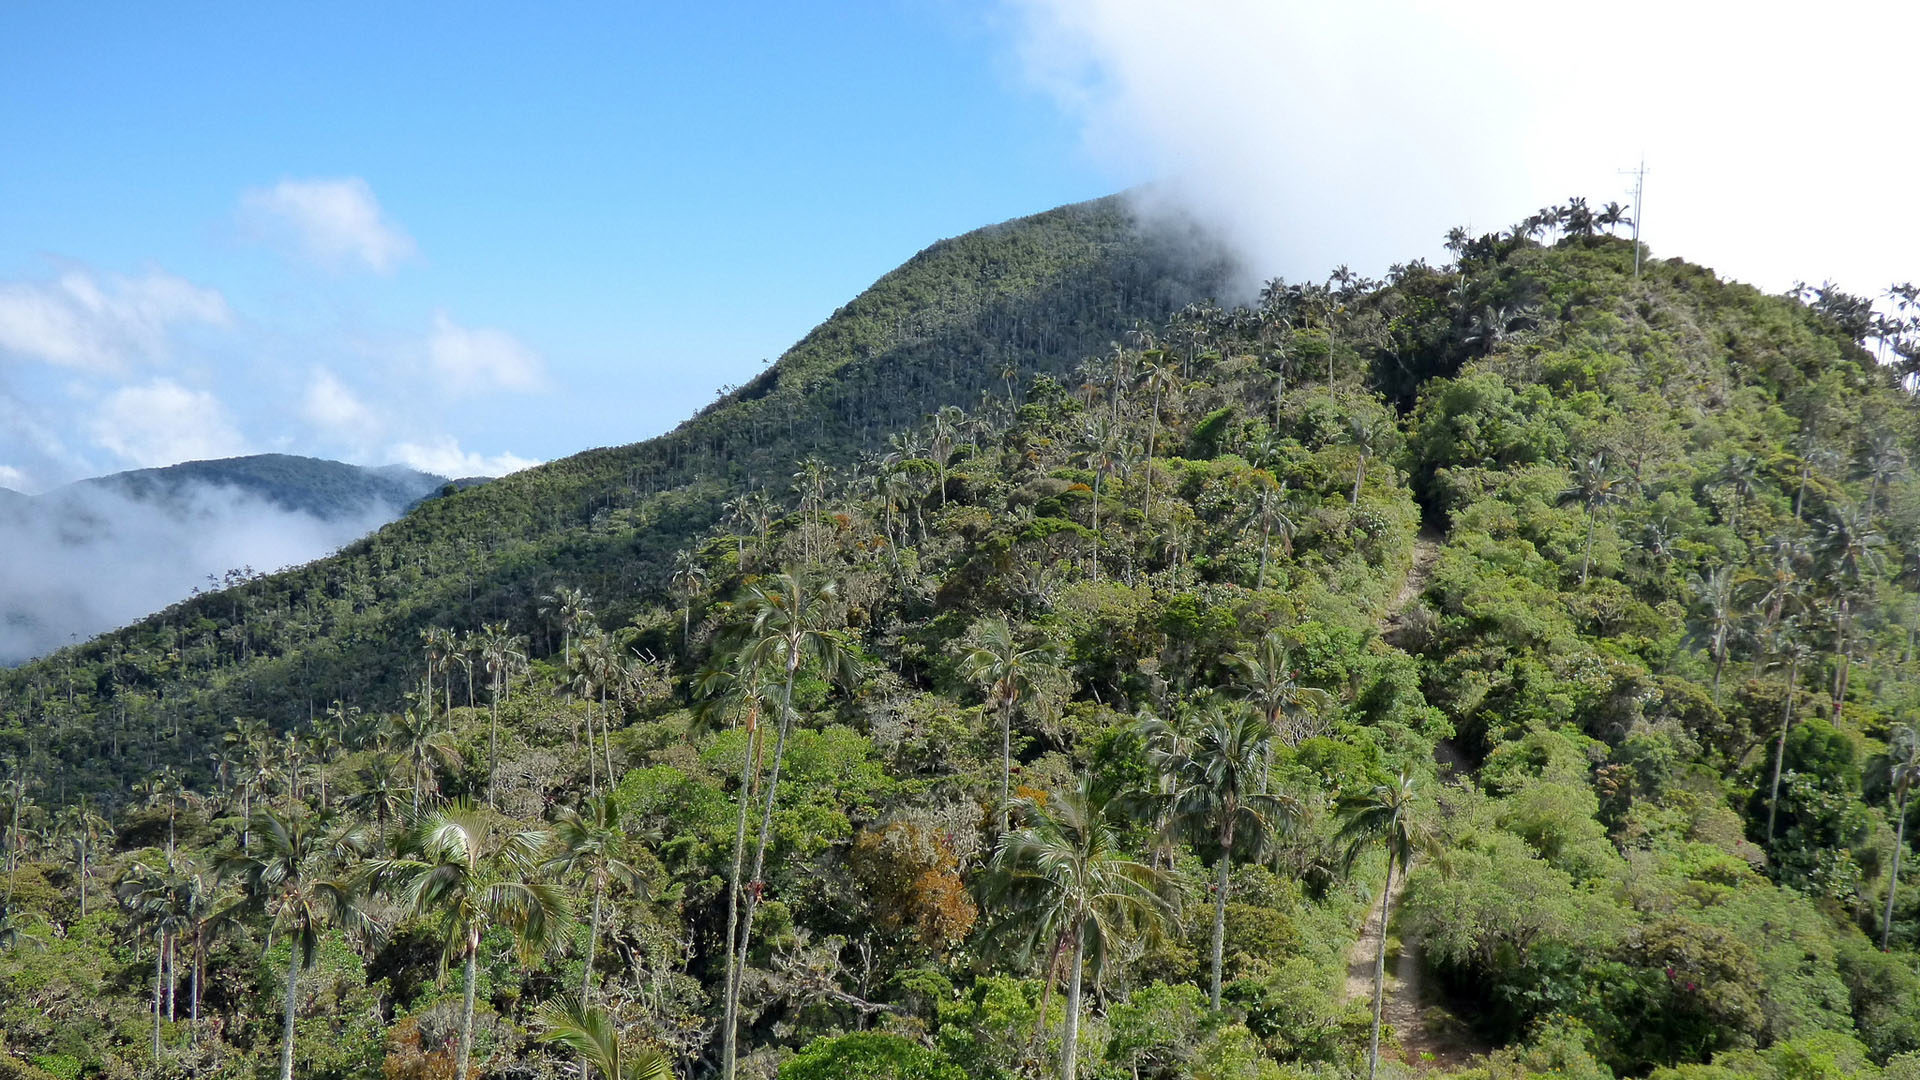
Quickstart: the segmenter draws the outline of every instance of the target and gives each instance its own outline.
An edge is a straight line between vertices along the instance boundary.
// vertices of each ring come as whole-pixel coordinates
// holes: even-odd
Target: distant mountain
[[[421,501],[461,482],[398,466],[371,468],[280,453],[185,463],[89,478],[33,497],[0,488],[0,548],[9,556],[0,567],[0,664],[12,664],[154,612],[238,571],[244,575],[312,561],[396,518]]]

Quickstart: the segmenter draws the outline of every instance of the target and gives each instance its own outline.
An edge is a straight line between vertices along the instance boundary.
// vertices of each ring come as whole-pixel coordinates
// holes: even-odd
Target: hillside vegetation
[[[935,246],[874,286],[755,380],[659,441],[587,454],[431,502],[336,559],[207,597],[5,677],[10,769],[7,901],[0,929],[0,1067],[24,1076],[540,1076],[1284,1078],[1443,1073],[1464,1077],[1920,1077],[1920,893],[1896,884],[1916,834],[1920,491],[1913,400],[1863,346],[1845,294],[1771,298],[1678,260],[1645,262],[1582,209],[1484,239],[1454,238],[1455,263],[1265,288],[1251,307],[1205,303],[1221,267],[1174,269],[1110,202],[1065,209]],[[1384,966],[1391,936],[1432,990],[1389,1013],[1347,987],[1350,959]]]

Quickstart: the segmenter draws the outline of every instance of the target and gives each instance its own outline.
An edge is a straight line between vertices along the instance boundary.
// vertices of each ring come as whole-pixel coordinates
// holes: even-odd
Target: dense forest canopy
[[[1452,263],[1265,286],[1247,305],[1214,304],[1232,269],[1138,230],[1117,200],[1066,208],[937,244],[873,286],[756,378],[660,440],[585,454],[431,501],[335,558],[192,600],[137,626],[0,676],[8,880],[0,924],[0,1076],[696,1076],[812,1078],[1527,1076],[1920,1077],[1920,904],[1910,878],[1920,777],[1920,498],[1907,291],[1886,316],[1830,285],[1774,298],[1613,235],[1627,216],[1574,199],[1493,236],[1451,235]]]

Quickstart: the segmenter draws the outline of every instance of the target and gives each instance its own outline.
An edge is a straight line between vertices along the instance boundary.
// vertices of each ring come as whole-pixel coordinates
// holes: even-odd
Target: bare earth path
[[[1388,937],[1382,1021],[1391,1034],[1391,1044],[1383,1049],[1383,1059],[1391,1056],[1396,1046],[1405,1062],[1420,1069],[1460,1067],[1486,1048],[1476,1046],[1449,1025],[1445,1031],[1431,1021],[1437,1019],[1435,1006],[1424,990],[1419,941]],[[1382,939],[1392,928],[1383,924],[1378,896],[1369,906],[1367,919],[1352,949],[1346,983],[1346,998],[1371,1003],[1374,983],[1374,967]],[[1423,530],[1416,540],[1412,565],[1384,628],[1391,638],[1430,582],[1444,539],[1438,531]],[[1463,760],[1451,743],[1444,739],[1434,752],[1444,781],[1465,778]],[[1389,887],[1391,912],[1398,914],[1408,874],[1400,871]]]

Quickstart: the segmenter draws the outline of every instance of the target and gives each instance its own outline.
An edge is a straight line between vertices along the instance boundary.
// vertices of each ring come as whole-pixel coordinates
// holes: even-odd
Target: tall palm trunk
[[[1077,926],[1073,932],[1074,944],[1071,970],[1069,976],[1067,999],[1067,1009],[1062,1044],[1062,1080],[1075,1080],[1077,1059],[1079,1023],[1082,1000],[1084,954],[1084,936]]]
[[[1890,938],[1901,857],[1905,847],[1904,830],[1909,791],[1904,788],[1898,801],[1896,839],[1891,866],[1888,893],[1882,928],[1882,951],[1888,951]]]
[[[743,754],[738,818],[729,890],[728,915],[727,964],[725,987],[725,1014],[723,1030],[723,1066],[725,1075],[732,1076],[736,1042],[736,987],[739,976],[736,960],[739,903],[745,854],[746,840],[759,734],[757,709],[750,708],[748,716],[748,740]]]
[[[157,1063],[161,1050],[161,1028],[162,1010],[161,989],[164,976],[164,957],[165,953],[164,934],[156,935],[156,963],[154,985],[152,1042],[153,1057]]]
[[[480,935],[477,927],[468,933],[464,980],[464,1003],[454,1076],[463,1080],[469,1076],[476,1000],[477,956],[480,940]]]
[[[1373,1080],[1377,1073],[1384,998],[1384,968],[1395,862],[1393,850],[1389,845],[1387,853],[1387,873],[1382,895],[1382,904],[1379,943],[1377,948],[1374,978],[1375,983],[1370,1041],[1368,1077]]]
[[[611,728],[611,720],[607,707],[606,688],[603,684],[600,691],[602,746],[604,754],[603,762],[610,791],[614,785],[610,738]]]
[[[771,823],[778,792],[778,778],[790,729],[791,695],[801,654],[790,642],[774,756],[766,782],[763,814],[757,841],[752,873],[737,945],[737,970],[727,1010],[734,1019],[728,1033],[728,1044],[733,1044],[736,1037],[740,989],[751,941],[751,929],[759,902],[766,851],[770,841]],[[725,1080],[733,1080],[736,1061],[731,1055],[724,1060]]]
[[[1101,470],[1096,469],[1092,503],[1092,558],[1090,566],[1090,575],[1097,580],[1099,576],[1100,564],[1099,560],[1100,540],[1099,514],[1100,504]]]
[[[1798,660],[1797,656],[1790,664],[1786,692],[1786,700],[1783,706],[1782,725],[1777,745],[1771,780],[1768,821],[1766,839],[1770,846],[1774,836],[1777,816],[1779,790],[1783,766],[1785,745],[1792,721],[1795,682],[1797,674]]]
[[[290,951],[283,1019],[283,1041],[280,1074],[281,1080],[292,1080],[295,1031],[295,1017],[297,998],[297,983],[300,965],[300,947],[295,942]]]
[[[1589,510],[1585,542],[1583,552],[1583,559],[1581,577],[1581,583],[1583,587],[1588,583],[1591,558],[1591,550],[1595,528],[1596,514]]]
[[[1837,725],[1848,685],[1850,670],[1850,598],[1842,595],[1839,605],[1838,636],[1836,647],[1836,667],[1832,691],[1831,714],[1833,720]]]
[[[487,798],[489,809],[495,806],[495,781],[497,765],[498,722],[499,714],[499,678],[497,674],[493,677],[493,684],[490,705],[489,751],[487,785]]]
[[[999,804],[999,836],[1005,836],[1009,829],[1011,752],[1011,722],[1015,702],[1010,695],[1003,695],[1001,711],[1002,731],[1002,779]]]
[[[601,923],[604,882],[596,875],[589,936],[585,955],[581,1001],[584,1006],[589,1000],[596,946]]]
[[[1350,506],[1356,506],[1360,495],[1365,474],[1367,454],[1361,453],[1357,467],[1355,478],[1350,495]]]
[[[1235,813],[1229,808],[1227,820],[1222,830],[1211,944],[1211,969],[1210,992],[1212,1008],[1217,1011],[1221,1008],[1225,914],[1231,879],[1231,854],[1235,830]]]
[[[1268,563],[1272,522],[1270,517],[1263,514],[1262,527],[1262,536],[1259,565],[1256,581],[1256,591],[1264,589],[1264,579]]]

